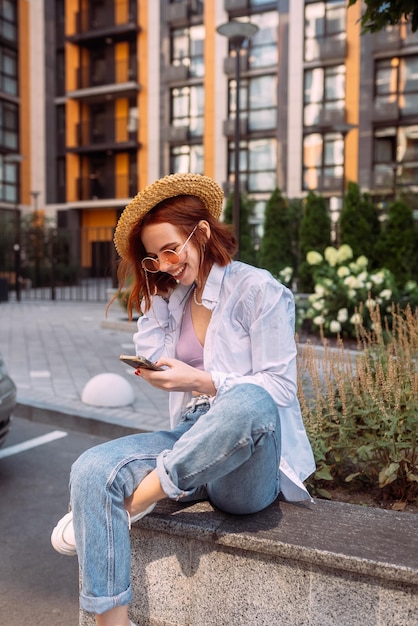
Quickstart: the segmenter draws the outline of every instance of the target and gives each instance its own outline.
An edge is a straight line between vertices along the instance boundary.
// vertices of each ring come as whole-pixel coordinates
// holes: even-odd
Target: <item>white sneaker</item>
[[[51,541],[52,545],[56,551],[62,554],[70,556],[76,556],[76,548],[73,524],[73,515],[71,511],[64,516],[64,517],[60,519],[53,531],[51,537]]]
[[[131,529],[132,523],[134,523],[138,521],[147,515],[152,512],[156,505],[156,503],[152,503],[147,509],[142,512],[132,516],[127,512],[129,529]]]
[[[55,550],[61,554],[71,556],[75,556],[77,552],[74,534],[73,521],[73,513],[71,511],[58,521],[58,522],[51,535],[51,543]],[[155,507],[157,503],[153,503],[146,510],[131,517],[127,511],[129,530],[131,528],[132,523],[138,521],[150,513]]]

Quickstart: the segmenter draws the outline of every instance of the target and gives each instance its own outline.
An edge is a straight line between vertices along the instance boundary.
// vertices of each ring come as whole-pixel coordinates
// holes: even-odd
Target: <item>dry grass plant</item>
[[[357,350],[347,350],[340,338],[336,348],[331,348],[324,337],[320,347],[308,342],[302,347],[298,363],[299,371],[299,395],[304,421],[314,452],[317,468],[307,485],[316,496],[331,497],[328,485],[354,491],[371,491],[378,501],[418,502],[418,309],[413,310],[409,307],[403,310],[394,305],[390,313],[390,328],[387,320],[382,320],[378,308],[371,312],[373,331],[359,325],[357,336]]]

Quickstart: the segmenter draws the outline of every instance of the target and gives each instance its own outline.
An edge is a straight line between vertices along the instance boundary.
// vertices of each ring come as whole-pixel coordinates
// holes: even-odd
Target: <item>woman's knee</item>
[[[279,414],[277,406],[270,393],[260,386],[250,383],[238,384],[231,388],[220,397],[217,403],[222,412],[227,411],[237,415],[240,420],[246,419],[250,422],[261,422],[264,424],[268,423],[270,426],[279,424]]]

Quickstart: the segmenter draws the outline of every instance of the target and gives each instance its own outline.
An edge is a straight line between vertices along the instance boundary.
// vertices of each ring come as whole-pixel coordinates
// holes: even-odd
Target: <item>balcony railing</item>
[[[97,200],[119,198],[129,198],[134,196],[138,190],[137,180],[135,176],[121,175],[114,175],[110,176],[104,173],[93,173],[86,177],[77,178],[77,196],[78,201]]]
[[[108,64],[105,60],[100,64],[80,66],[76,71],[76,81],[77,89],[93,88],[98,86],[122,83],[137,80],[137,67],[127,59]]]
[[[104,116],[99,119],[78,123],[76,127],[77,146],[82,147],[103,145],[107,146],[112,145],[131,143],[137,145],[137,120],[134,118],[124,117],[116,118],[112,116]]]
[[[90,7],[77,13],[76,18],[76,24],[77,34],[87,33],[90,31],[99,31],[131,24],[136,24],[136,10],[134,6],[137,4],[126,0],[113,3],[111,6],[101,6],[95,5],[94,8]]]

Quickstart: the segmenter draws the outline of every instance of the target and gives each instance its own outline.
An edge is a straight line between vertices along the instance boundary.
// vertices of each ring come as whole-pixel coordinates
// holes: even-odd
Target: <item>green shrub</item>
[[[261,244],[259,256],[259,266],[268,269],[275,277],[279,277],[280,271],[287,267],[291,267],[294,273],[297,267],[298,245],[298,227],[300,216],[300,204],[294,202],[290,202],[283,197],[279,189],[276,188],[266,205],[264,224],[264,235]]]
[[[375,246],[375,251],[382,264],[392,272],[399,286],[404,284],[415,277],[418,263],[418,239],[411,207],[402,200],[398,200],[390,205],[389,209],[388,220],[384,225],[380,237]]]
[[[380,224],[378,214],[376,207],[371,200],[369,194],[361,194],[359,186],[353,182],[349,182],[347,192],[344,198],[344,203],[338,223],[339,237],[339,245],[348,244],[353,251],[353,256],[357,257],[362,255],[367,251],[370,269],[384,265],[381,263],[377,263],[374,250],[380,233]]]
[[[300,257],[302,261],[299,267],[298,280],[298,288],[300,292],[311,292],[313,288],[313,283],[312,268],[305,260],[308,252],[313,250],[322,253],[331,242],[331,224],[324,198],[310,191],[305,202],[304,209],[300,225],[299,238]]]
[[[316,473],[308,480],[308,487],[319,496],[330,497],[327,486],[344,486],[348,489],[360,491],[366,489],[378,494],[378,498],[418,503],[418,311],[409,307],[403,312],[398,308],[392,310],[392,328],[387,327],[376,308],[372,314],[373,332],[360,328],[359,340],[362,350],[355,354],[346,352],[342,340],[336,350],[331,350],[325,340],[321,359],[312,344],[306,344],[299,360],[299,396],[306,429],[312,445],[317,466]]]

